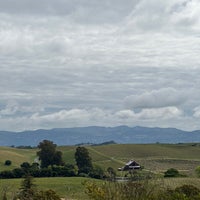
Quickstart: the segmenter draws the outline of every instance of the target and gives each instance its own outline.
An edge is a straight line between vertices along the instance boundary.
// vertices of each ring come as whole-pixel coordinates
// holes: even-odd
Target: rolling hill
[[[172,167],[176,168],[180,170],[185,170],[192,173],[197,166],[200,166],[200,143],[192,144],[118,144],[95,146],[87,146],[87,148],[94,164],[100,166],[105,170],[109,167],[116,169],[123,166],[129,160],[133,159],[142,165],[145,169],[153,171],[163,171],[167,169]],[[26,162],[33,163],[37,157],[36,153],[39,149],[22,149],[7,147],[0,147],[0,171],[3,170],[19,167],[22,162]],[[77,146],[58,146],[57,149],[63,152],[63,158],[65,162],[71,164],[75,164],[74,156]],[[12,160],[12,166],[5,166],[4,164],[5,160]]]

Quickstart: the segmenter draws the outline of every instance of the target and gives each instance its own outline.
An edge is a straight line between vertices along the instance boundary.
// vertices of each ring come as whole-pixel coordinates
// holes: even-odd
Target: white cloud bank
[[[116,126],[122,124],[132,126],[137,125],[136,122],[143,121],[147,123],[152,122],[159,120],[170,120],[175,119],[182,116],[182,111],[174,107],[166,107],[168,108],[145,109],[138,113],[131,110],[122,110],[114,112],[97,108],[90,109],[86,110],[87,109],[81,109],[61,110],[57,112],[46,114],[35,113],[29,116],[14,117],[10,116],[5,120],[4,118],[0,118],[0,123],[1,127],[7,127],[9,124],[15,127],[16,130],[21,130],[23,123],[23,129],[37,129],[38,127],[43,128],[67,127],[80,126],[88,126],[92,125],[107,126]],[[2,112],[2,114],[8,114],[3,112]]]

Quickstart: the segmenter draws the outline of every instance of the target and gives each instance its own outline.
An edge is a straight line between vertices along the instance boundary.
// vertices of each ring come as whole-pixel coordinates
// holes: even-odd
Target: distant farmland
[[[121,167],[128,161],[132,159],[136,160],[143,167],[146,172],[150,171],[160,175],[161,178],[164,171],[172,167],[177,169],[182,173],[187,175],[187,177],[181,178],[177,178],[159,179],[160,184],[174,188],[183,184],[192,184],[200,188],[200,179],[196,177],[194,172],[196,167],[200,165],[200,144],[122,144],[111,144],[113,145],[93,146],[86,146],[88,149],[94,165],[98,165],[105,170],[109,167],[116,169]],[[84,191],[83,182],[91,179],[79,177],[57,177],[55,178],[35,178],[35,182],[40,189],[53,189],[63,197],[67,197],[67,199],[82,199],[87,200],[88,198]],[[26,162],[32,163],[37,158],[36,153],[39,149],[20,149],[8,147],[0,147],[0,171],[5,170],[9,170],[20,166],[21,163]],[[0,179],[0,189],[7,187],[8,189],[8,195],[11,196],[13,191],[17,191],[20,186],[21,179]],[[57,148],[63,152],[63,157],[65,162],[71,164],[75,164],[74,155],[77,146],[60,146]],[[12,160],[12,166],[5,166],[4,164],[5,160]],[[98,182],[102,182],[100,179]]]
[[[91,157],[94,164],[101,166],[103,169],[107,169],[107,167],[112,167],[116,169],[120,167],[125,163],[131,159],[133,159],[140,163],[145,169],[153,171],[161,172],[171,167],[188,172],[191,174],[198,165],[200,165],[200,144],[112,144],[114,145],[94,146],[87,146]],[[22,162],[28,162],[32,163],[37,156],[36,155],[37,149],[20,149],[8,147],[0,147],[0,170],[9,169],[19,167]],[[76,147],[74,146],[63,146],[57,148],[62,151],[64,160],[67,163],[75,164],[74,155]],[[7,167],[4,164],[5,160],[12,160],[12,165]]]

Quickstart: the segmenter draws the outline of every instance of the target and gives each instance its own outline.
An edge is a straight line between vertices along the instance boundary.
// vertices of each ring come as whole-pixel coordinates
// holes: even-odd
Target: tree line
[[[31,164],[28,162],[23,162],[19,167],[12,170],[6,170],[0,172],[0,178],[20,178],[26,176],[24,175],[29,175],[35,177],[65,177],[80,176],[96,178],[100,179],[106,177],[105,172],[98,166],[93,166],[92,160],[86,147],[80,146],[77,147],[74,156],[76,164],[75,165],[66,163],[63,160],[63,153],[57,150],[57,145],[48,140],[44,140],[38,144],[39,151],[37,151],[37,154],[39,162],[34,162]],[[110,170],[114,175],[114,169],[108,168],[110,174]],[[12,162],[5,161],[10,164]]]

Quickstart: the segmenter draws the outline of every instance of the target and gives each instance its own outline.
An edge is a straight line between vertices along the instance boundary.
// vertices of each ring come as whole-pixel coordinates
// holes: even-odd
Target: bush
[[[89,174],[90,177],[98,179],[101,179],[105,177],[105,174],[102,168],[98,166],[94,166],[90,173]]]
[[[108,167],[107,169],[108,175],[110,178],[115,178],[116,177],[116,173],[114,169],[112,167]]]
[[[164,177],[179,177],[184,175],[181,175],[177,169],[171,168],[169,169],[165,172],[164,173]]]
[[[84,173],[79,173],[78,176],[80,177],[84,177],[88,178],[90,176],[88,174]]]
[[[68,177],[76,176],[77,174],[77,170],[76,170],[74,165],[68,164],[69,165],[61,166],[53,166],[52,169],[52,173],[55,175],[53,176]]]
[[[122,183],[116,182],[109,182],[99,183],[91,182],[89,181],[84,183],[86,191],[85,189],[86,194],[91,198],[89,199],[98,200],[200,200],[200,190],[194,186],[192,185],[184,185],[175,189],[171,189],[162,187],[159,182],[154,182],[146,180],[147,181],[143,180],[144,181],[140,181],[120,182]]]
[[[199,178],[200,176],[200,166],[198,166],[195,170],[196,173]]]
[[[60,200],[60,198],[56,193],[56,192],[50,189],[46,191],[41,191],[37,193],[34,197],[34,200]]]
[[[102,184],[97,183],[93,182],[85,182],[85,186],[86,188],[85,192],[91,199],[96,200],[133,200],[131,199],[138,200],[158,200],[158,196],[154,196],[157,195],[155,187],[147,182],[143,181],[145,182],[121,182],[123,183],[115,182],[105,182]]]
[[[9,166],[13,163],[9,160],[6,160],[4,164],[4,165]]]
[[[20,168],[14,168],[16,169],[12,169],[14,170],[12,171],[14,175],[14,178],[21,178],[22,177],[26,174],[24,170]]]
[[[34,182],[33,177],[29,176],[26,176],[23,181],[22,181],[20,190],[19,191],[17,197],[16,195],[16,199],[23,200],[60,200],[59,194],[58,196],[56,193],[56,192],[50,189],[46,191],[40,190],[42,191],[38,191],[35,184],[32,182]]]
[[[196,187],[192,185],[185,185],[178,187],[174,190],[177,192],[183,194],[187,195],[185,196],[190,198],[200,195],[200,190]]]
[[[40,171],[40,177],[52,177],[52,175],[53,173],[51,168],[42,168]]]
[[[9,178],[7,179],[11,178],[14,178],[14,175],[12,171],[7,170],[5,171],[0,172],[0,178]]]

